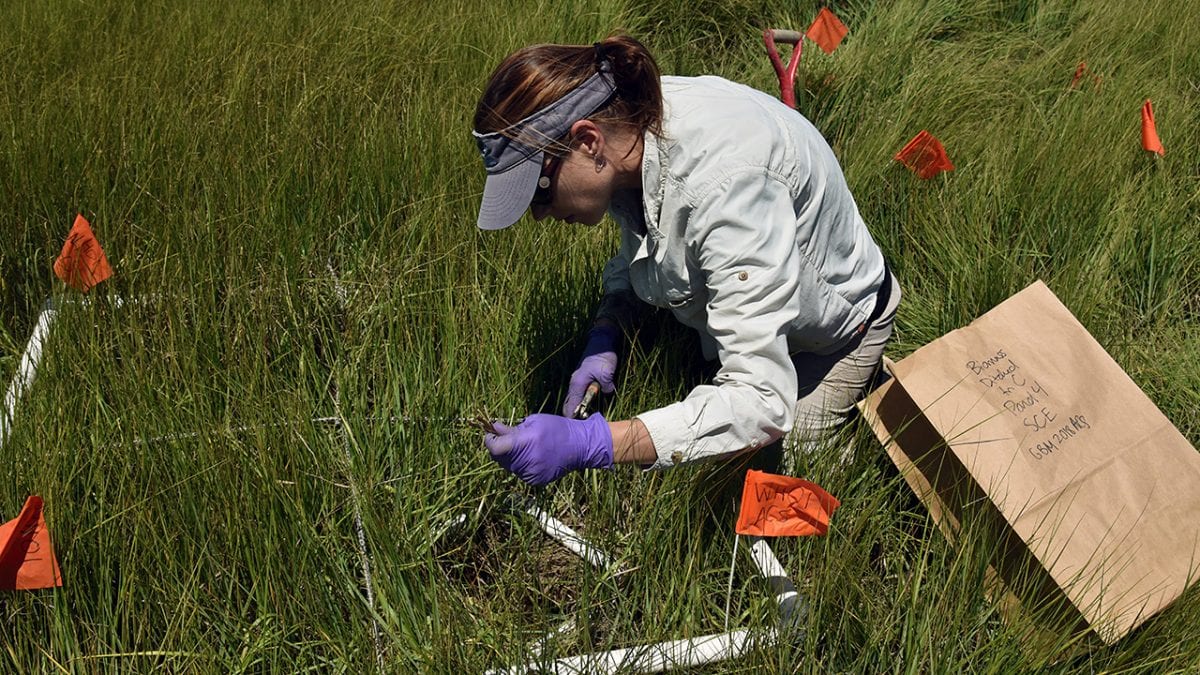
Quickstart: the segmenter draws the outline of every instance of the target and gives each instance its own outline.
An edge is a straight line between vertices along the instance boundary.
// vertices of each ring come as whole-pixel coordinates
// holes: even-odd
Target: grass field
[[[731,468],[713,464],[650,475],[631,470],[573,475],[536,497],[615,556],[627,574],[603,577],[561,551],[528,522],[502,516],[503,495],[517,488],[456,418],[483,410],[502,417],[558,408],[599,296],[599,270],[616,245],[616,228],[524,223],[497,234],[474,229],[483,171],[469,133],[475,103],[489,72],[508,51],[533,42],[589,43],[620,28],[649,44],[667,74],[719,74],[778,93],[760,38],[763,27],[806,28],[818,3],[753,0],[605,0],[585,5],[539,1],[418,3],[374,0],[96,3],[17,0],[0,5],[0,377],[6,387],[46,297],[71,298],[50,268],[76,212],[88,216],[117,273],[84,304],[67,304],[4,448],[0,520],[14,517],[28,493],[42,495],[65,581],[61,590],[0,594],[0,672],[120,672],[477,671],[530,659],[529,643],[573,614],[581,627],[548,646],[549,657],[722,631],[737,489]],[[905,289],[890,354],[896,359],[966,322],[1041,277],[1194,445],[1200,431],[1200,7],[1158,0],[1129,8],[1107,0],[852,0],[831,3],[851,32],[835,53],[805,52],[799,106],[832,141],[863,214]],[[801,468],[844,502],[827,538],[781,541],[775,549],[813,605],[807,637],[710,670],[831,672],[1178,672],[1200,670],[1200,599],[1194,591],[1121,643],[1057,663],[1025,645],[980,589],[987,541],[949,546],[858,424]],[[655,314],[624,364],[612,416],[623,418],[678,399],[698,380],[694,337]],[[921,128],[943,140],[958,170],[922,182],[890,158]],[[774,601],[739,554],[729,626],[771,627]],[[1141,150],[1138,109],[1152,99],[1166,157]],[[476,536],[435,540],[447,517],[468,512]],[[1080,60],[1102,79],[1067,88]],[[858,449],[849,466],[832,460],[846,439]],[[372,575],[369,596],[359,541],[365,541]]]

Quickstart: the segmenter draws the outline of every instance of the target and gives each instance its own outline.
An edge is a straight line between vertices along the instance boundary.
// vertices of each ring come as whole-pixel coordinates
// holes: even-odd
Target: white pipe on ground
[[[537,506],[532,500],[513,495],[512,504],[515,509],[522,511],[533,517],[546,533],[574,553],[597,568],[603,570],[608,568],[610,561],[605,553],[584,539],[574,530]]]
[[[799,594],[783,567],[764,538],[755,536],[749,538],[752,559],[762,575],[767,581],[779,604],[781,626],[793,626],[802,622],[807,614],[807,608],[804,599]]]
[[[45,303],[23,354],[16,373],[5,396],[3,407],[0,411],[0,447],[4,446],[15,422],[16,404],[33,384],[50,330],[60,311],[59,303],[53,298],[48,298]],[[150,300],[158,299],[158,295],[150,295],[127,300],[119,296],[114,296],[110,299],[114,307],[120,308],[127,304],[136,304]],[[63,304],[88,306],[92,301],[86,298],[80,299],[66,298]]]
[[[727,633],[715,634],[689,639],[678,640],[571,657],[541,664],[533,663],[508,669],[489,671],[489,675],[512,675],[532,673],[577,674],[583,673],[603,675],[621,672],[656,673],[672,669],[699,666],[737,658],[757,647],[773,644],[779,635],[773,630],[755,633],[750,629],[741,629]]]
[[[4,408],[0,412],[0,448],[5,444],[15,419],[15,412],[17,403],[25,392],[32,386],[43,351],[44,343],[48,338],[51,327],[58,314],[58,310],[53,300],[47,300],[35,326],[4,400]]]
[[[665,642],[565,658],[544,664],[532,663],[488,672],[496,675],[532,673],[593,673],[603,675],[621,672],[652,673],[673,669],[711,664],[738,658],[757,646],[766,646],[778,641],[780,632],[772,628],[753,636],[750,628],[689,639]],[[773,591],[780,606],[781,625],[792,638],[803,633],[796,633],[797,626],[806,616],[806,608],[803,600],[765,539],[761,537],[750,537],[751,557]],[[534,645],[536,655],[548,640],[548,636]],[[588,544],[563,525],[572,534],[577,542]]]

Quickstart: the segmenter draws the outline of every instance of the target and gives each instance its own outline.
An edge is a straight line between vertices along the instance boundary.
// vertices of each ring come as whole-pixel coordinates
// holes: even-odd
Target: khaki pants
[[[794,455],[808,450],[828,432],[848,420],[855,409],[855,404],[869,391],[876,381],[885,347],[892,334],[894,320],[901,293],[894,275],[890,275],[891,291],[887,304],[878,318],[844,348],[829,355],[805,353],[792,356],[799,383],[798,398],[795,408],[795,425],[784,441],[783,470],[790,471],[794,466]]]

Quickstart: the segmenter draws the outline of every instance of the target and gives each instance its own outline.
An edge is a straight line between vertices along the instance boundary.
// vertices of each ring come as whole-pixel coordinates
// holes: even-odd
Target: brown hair
[[[546,44],[525,47],[509,55],[493,72],[477,107],[474,119],[475,130],[481,134],[501,131],[561,98],[597,71],[598,59],[606,59],[612,62],[616,93],[601,108],[586,118],[595,122],[632,126],[640,136],[648,131],[656,135],[662,135],[663,106],[658,66],[646,47],[629,36],[615,34],[594,45],[583,46]],[[551,143],[555,155],[567,151],[568,137]]]

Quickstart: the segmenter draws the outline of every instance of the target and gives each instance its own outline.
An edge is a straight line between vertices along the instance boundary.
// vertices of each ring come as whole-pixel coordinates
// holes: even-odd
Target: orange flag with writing
[[[102,248],[93,233],[87,220],[81,215],[77,215],[60,254],[53,267],[56,275],[70,286],[83,292],[87,292],[94,286],[111,277],[112,270]]]
[[[1165,156],[1165,152],[1157,132],[1151,102],[1148,98],[1144,104],[1141,111],[1142,119],[1142,125],[1141,129],[1142,137],[1142,146],[1146,151],[1156,153],[1161,156]]]
[[[61,575],[42,512],[43,500],[37,496],[30,496],[16,519],[0,525],[0,590],[28,590],[62,586]]]
[[[823,535],[827,533],[831,515],[840,505],[839,501],[816,484],[802,479],[749,470],[746,475],[736,530],[738,534],[762,536],[766,537]]]
[[[826,8],[822,8],[804,35],[817,44],[827,55],[833,52],[848,33],[848,29],[833,12]]]
[[[950,171],[955,169],[940,141],[925,130],[919,132],[894,158],[916,173],[921,179],[928,179],[932,178],[942,171]]]

